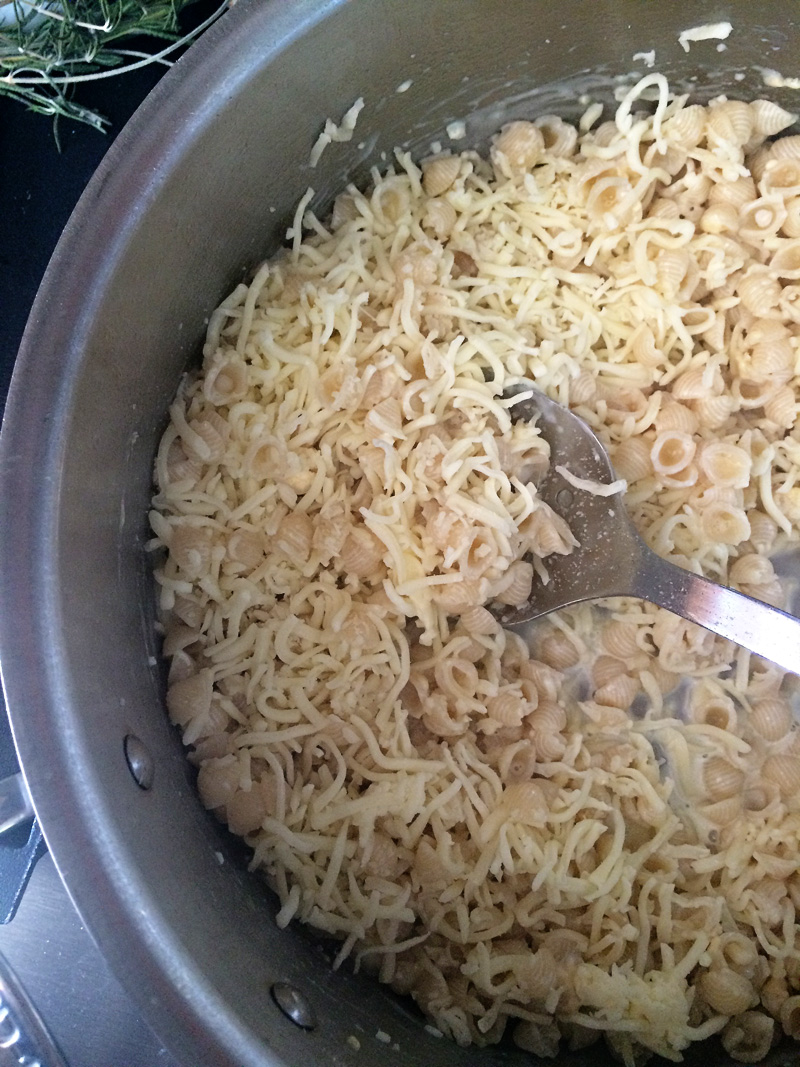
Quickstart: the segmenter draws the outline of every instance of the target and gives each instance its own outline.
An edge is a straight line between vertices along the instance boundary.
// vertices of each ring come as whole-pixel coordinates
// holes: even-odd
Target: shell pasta
[[[757,1063],[780,1035],[800,1037],[800,732],[794,718],[797,682],[766,661],[654,606],[628,599],[565,610],[538,625],[529,641],[500,627],[491,608],[524,603],[548,578],[548,557],[575,549],[570,527],[536,493],[551,456],[535,424],[515,420],[507,388],[526,378],[583,417],[607,445],[638,529],[659,555],[779,606],[790,596],[777,558],[797,544],[800,519],[800,137],[780,135],[796,118],[769,101],[714,100],[703,106],[672,95],[662,75],[650,74],[623,95],[612,121],[592,105],[576,127],[552,115],[513,120],[496,133],[488,155],[440,153],[418,164],[402,151],[365,191],[348,186],[323,222],[301,200],[285,249],[234,291],[210,317],[202,369],[183,380],[157,455],[151,525],[169,676],[167,707],[196,765],[201,801],[252,847],[252,866],[265,874],[280,900],[279,926],[298,918],[341,942],[335,966],[349,958],[418,1003],[434,1025],[461,1044],[497,1042],[507,1031],[519,1047],[544,1057],[602,1040],[630,1067],[652,1052],[676,1061],[691,1044],[717,1033],[733,1059]]]

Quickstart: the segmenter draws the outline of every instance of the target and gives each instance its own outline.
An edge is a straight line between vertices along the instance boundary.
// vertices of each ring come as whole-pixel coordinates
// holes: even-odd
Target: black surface
[[[85,125],[58,118],[59,148],[56,142],[53,118],[32,112],[19,103],[0,95],[0,397],[4,403],[14,361],[34,297],[51,255],[77,201],[106,152],[138,105],[168,69],[160,63],[133,72],[79,85],[73,99],[111,119],[106,134]],[[184,33],[200,23],[214,11],[219,3],[200,0],[181,15]],[[125,43],[146,52],[165,46],[152,38]]]

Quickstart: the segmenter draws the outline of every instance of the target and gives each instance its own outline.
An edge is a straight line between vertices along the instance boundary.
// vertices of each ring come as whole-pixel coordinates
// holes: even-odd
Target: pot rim
[[[0,593],[5,610],[0,615],[0,653],[3,686],[17,752],[46,841],[72,901],[113,970],[152,1027],[183,1062],[224,1067],[277,1063],[264,1045],[206,981],[155,904],[152,890],[125,864],[125,839],[104,812],[100,784],[82,753],[79,709],[72,706],[64,678],[64,649],[53,641],[62,632],[54,558],[61,466],[74,383],[93,318],[106,290],[106,282],[147,208],[178,161],[248,79],[301,36],[351,0],[237,0],[230,11],[217,20],[158,83],[114,141],[80,199],[56,247],[31,310],[12,376],[0,437]],[[45,477],[29,478],[30,471],[44,472]]]

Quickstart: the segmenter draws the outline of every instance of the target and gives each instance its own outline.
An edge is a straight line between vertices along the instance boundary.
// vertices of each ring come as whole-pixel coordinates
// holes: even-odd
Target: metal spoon
[[[641,598],[677,614],[736,643],[794,673],[800,675],[800,619],[666,561],[650,549],[636,531],[626,509],[622,492],[604,497],[576,488],[555,469],[563,465],[572,475],[608,485],[617,479],[605,448],[584,421],[525,381],[505,390],[505,398],[524,394],[511,410],[514,419],[535,419],[551,449],[551,465],[538,488],[539,496],[564,518],[580,544],[568,555],[547,556],[548,584],[535,583],[529,602],[520,608],[505,608],[495,613],[504,626],[517,626],[572,604],[606,597],[627,596]]]

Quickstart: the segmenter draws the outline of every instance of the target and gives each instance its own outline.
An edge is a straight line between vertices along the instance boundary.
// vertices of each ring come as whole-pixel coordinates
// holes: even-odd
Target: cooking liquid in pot
[[[796,683],[772,665],[651,605],[628,599],[568,610],[539,627],[532,649],[497,624],[486,603],[521,603],[547,575],[547,557],[575,547],[570,529],[535,494],[549,452],[534,426],[511,423],[502,390],[525,375],[591,423],[609,448],[637,525],[658,553],[777,604],[785,594],[769,558],[798,541],[797,341],[800,264],[800,137],[770,141],[795,118],[767,101],[689,105],[652,74],[626,95],[613,122],[574,128],[551,115],[509,124],[495,136],[490,157],[442,154],[417,166],[406,154],[366,192],[344,191],[325,226],[299,208],[289,249],[236,289],[211,318],[202,372],[183,383],[157,458],[153,529],[167,556],[157,570],[171,670],[167,704],[197,767],[202,801],[248,842],[280,898],[279,925],[298,917],[343,941],[337,964],[350,955],[421,1006],[437,1028],[462,1042],[496,1043],[508,1027],[516,1044],[542,1055],[604,1039],[629,1064],[647,1049],[674,1059],[689,1044],[718,1032],[732,1057],[755,1063],[781,1033],[800,1034],[800,948],[797,944],[800,742],[790,705]],[[654,115],[634,111],[640,93],[657,94]]]

